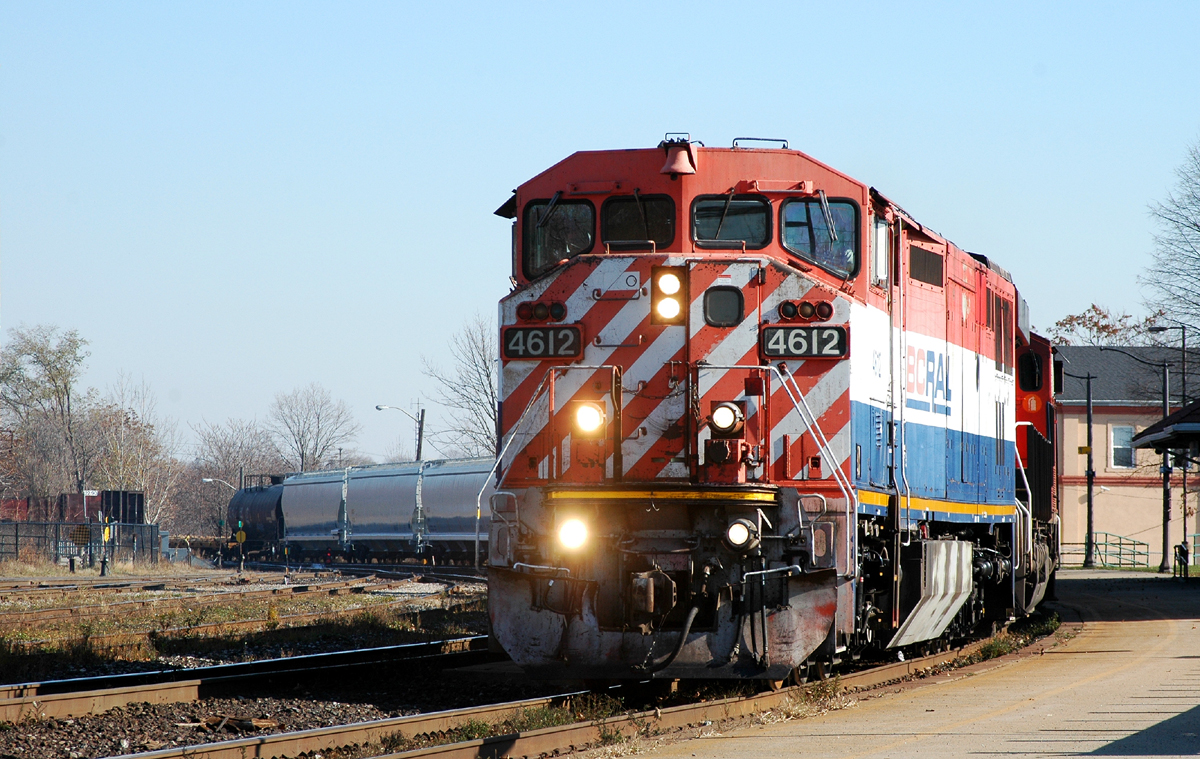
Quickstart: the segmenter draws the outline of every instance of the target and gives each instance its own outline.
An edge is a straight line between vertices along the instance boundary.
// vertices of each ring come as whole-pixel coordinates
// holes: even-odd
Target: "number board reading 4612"
[[[761,332],[762,353],[769,357],[796,358],[845,358],[848,354],[848,342],[846,328],[840,327],[787,326],[789,327],[764,327]]]
[[[504,330],[502,342],[504,359],[525,359],[536,360],[565,358],[572,359],[581,357],[583,349],[583,340],[581,327],[574,325],[558,325],[543,327],[509,327]]]

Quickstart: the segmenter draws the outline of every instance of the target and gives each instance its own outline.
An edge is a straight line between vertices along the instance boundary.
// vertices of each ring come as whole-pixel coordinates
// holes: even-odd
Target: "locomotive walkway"
[[[672,758],[723,759],[734,756],[779,759],[822,757],[886,757],[895,758],[951,756],[1167,756],[1200,754],[1200,579],[1187,584],[1147,573],[1069,570],[1059,574],[1057,607],[1065,620],[1083,620],[1083,631],[1074,639],[1041,655],[997,662],[994,668],[894,690],[841,710],[801,720],[744,729],[665,746],[649,755]]]

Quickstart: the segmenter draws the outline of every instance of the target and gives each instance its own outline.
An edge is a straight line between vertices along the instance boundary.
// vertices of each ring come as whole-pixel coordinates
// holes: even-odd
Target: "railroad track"
[[[492,759],[565,753],[620,736],[624,739],[648,730],[659,732],[745,716],[786,705],[812,685],[800,685],[764,693],[639,712],[597,720],[383,755],[379,759]],[[552,697],[408,716],[355,724],[284,733],[126,755],[115,759],[236,759],[307,755],[329,750],[368,745],[381,745],[386,738],[399,735],[409,738],[443,735],[470,722],[498,723],[525,710],[567,705],[582,692]],[[839,676],[839,686],[853,692],[889,685],[935,666],[976,652],[989,641],[982,640],[957,649]]]
[[[149,609],[166,610],[186,606],[190,607],[224,603],[232,599],[243,600],[309,593],[315,594],[364,593],[372,590],[393,588],[405,582],[397,580],[372,584],[369,577],[345,581],[310,583],[302,583],[267,589],[241,590],[236,587],[213,592],[196,588],[184,588],[177,592],[198,591],[197,595],[188,595],[169,598],[155,598],[84,606],[60,607],[5,613],[4,627],[60,620],[75,620],[123,614],[132,611]]]
[[[30,589],[71,588],[81,586],[121,586],[146,582],[161,583],[162,579],[151,579],[137,580],[133,579],[117,580],[111,577],[104,578],[94,577],[69,577],[51,578],[43,577],[41,578],[18,579],[10,578],[0,580],[0,591]],[[207,574],[192,576],[177,576],[170,579],[171,582],[199,582],[211,578],[215,575]]]
[[[487,652],[487,636],[473,636],[447,640],[307,655],[191,669],[159,671],[0,686],[0,722],[15,722],[30,718],[64,718],[99,712],[132,703],[168,703],[198,700],[233,688],[242,689],[270,682],[274,678],[286,675],[290,686],[300,679],[318,679],[356,667],[376,667],[401,661],[445,657],[447,666],[462,666],[496,657]]]
[[[218,575],[211,575],[203,577],[142,580],[134,581],[89,581],[85,580],[60,583],[15,584],[0,588],[0,602],[6,601],[10,602],[19,599],[65,597],[74,594],[100,592],[116,594],[131,593],[174,589],[200,585],[214,585],[227,582],[236,573],[225,573]]]
[[[464,582],[487,583],[486,573],[478,573],[468,567],[439,567],[427,565],[385,564],[359,564],[347,563],[327,566],[324,571],[334,571],[345,574],[373,574],[383,577],[422,577],[441,581],[462,583]],[[245,566],[274,571],[283,570],[286,565],[262,562],[247,562]]]

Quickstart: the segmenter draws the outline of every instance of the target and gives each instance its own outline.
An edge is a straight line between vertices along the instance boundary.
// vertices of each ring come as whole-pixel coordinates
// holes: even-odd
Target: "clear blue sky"
[[[489,316],[508,285],[509,223],[492,215],[516,185],[575,150],[654,146],[665,131],[687,131],[714,147],[740,136],[786,137],[794,146],[882,190],[925,224],[1010,269],[1042,328],[1092,302],[1140,314],[1143,295],[1134,284],[1152,246],[1147,205],[1167,195],[1188,145],[1200,138],[1200,69],[1195,55],[1200,3],[1055,4],[689,3],[23,3],[0,3],[0,328],[48,322],[79,330],[92,343],[88,383],[104,389],[123,370],[157,391],[161,411],[182,423],[262,416],[274,394],[315,380],[352,405],[365,429],[359,447],[376,456],[412,428],[400,414],[374,412],[375,403],[405,405],[433,390],[419,372],[421,355],[445,362],[445,342],[475,310]]]

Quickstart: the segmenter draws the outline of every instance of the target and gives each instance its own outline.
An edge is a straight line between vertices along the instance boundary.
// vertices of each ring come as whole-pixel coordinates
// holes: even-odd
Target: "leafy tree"
[[[1125,312],[1117,313],[1093,303],[1089,308],[1078,314],[1067,316],[1055,323],[1047,332],[1052,342],[1062,345],[1143,345],[1149,343],[1147,328],[1161,320],[1162,312],[1156,312],[1142,319],[1138,319]]]
[[[99,440],[90,410],[95,401],[94,393],[79,390],[78,384],[87,356],[87,342],[74,330],[61,332],[52,324],[12,329],[8,342],[0,352],[0,399],[9,429],[13,431],[24,480],[19,486],[29,495],[52,495],[56,478],[52,474],[55,464],[71,489],[80,494],[86,489],[98,451]]]

